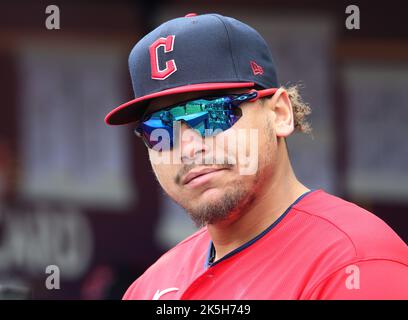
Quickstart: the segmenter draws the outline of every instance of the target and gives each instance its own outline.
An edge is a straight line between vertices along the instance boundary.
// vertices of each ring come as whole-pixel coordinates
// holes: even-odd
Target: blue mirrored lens
[[[238,108],[239,104],[255,97],[257,92],[239,95],[234,95],[210,98],[204,98],[191,101],[163,109],[148,115],[141,124],[139,130],[146,144],[151,148],[161,142],[161,147],[167,145],[171,148],[173,147],[173,125],[174,121],[183,121],[190,127],[198,131],[203,136],[210,136],[231,128],[238,120],[242,116],[242,111]]]

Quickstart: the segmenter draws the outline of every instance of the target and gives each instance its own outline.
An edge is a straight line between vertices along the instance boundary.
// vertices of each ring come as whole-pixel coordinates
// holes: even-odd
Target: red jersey
[[[212,245],[207,228],[203,228],[177,245],[166,253],[132,284],[125,294],[123,299],[331,299],[408,299],[408,247],[389,226],[376,216],[354,204],[329,194],[322,190],[314,190],[306,193],[299,198],[269,227],[255,238],[211,264],[209,260]]]

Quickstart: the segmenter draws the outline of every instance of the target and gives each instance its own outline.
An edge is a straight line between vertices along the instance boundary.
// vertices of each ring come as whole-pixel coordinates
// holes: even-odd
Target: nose
[[[180,155],[182,163],[189,163],[193,162],[199,158],[197,157],[202,157],[202,160],[205,156],[206,152],[208,152],[209,148],[205,143],[205,140],[198,131],[190,127],[183,121],[180,124]]]

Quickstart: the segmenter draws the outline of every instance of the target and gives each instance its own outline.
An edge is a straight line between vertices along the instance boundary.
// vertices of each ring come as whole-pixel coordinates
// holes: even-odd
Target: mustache
[[[209,167],[219,169],[229,169],[233,167],[235,165],[231,164],[198,164],[200,165],[194,164],[188,164],[181,167],[181,168],[176,175],[174,179],[174,180],[177,185],[181,185],[181,181],[182,177],[188,173],[188,172],[196,167]]]

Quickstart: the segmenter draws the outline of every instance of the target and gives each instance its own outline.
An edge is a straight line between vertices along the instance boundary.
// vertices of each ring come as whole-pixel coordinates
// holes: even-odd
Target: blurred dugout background
[[[36,1],[0,1],[0,273],[0,298],[67,299],[119,299],[130,284],[163,252],[195,229],[182,210],[164,196],[152,174],[144,145],[133,135],[131,126],[109,127],[103,123],[104,115],[113,107],[133,97],[127,66],[127,57],[130,50],[141,37],[167,19],[183,16],[189,12],[204,13],[216,12],[237,18],[256,28],[269,43],[277,64],[280,81],[283,85],[302,83],[302,94],[312,107],[313,136],[292,136],[288,141],[295,170],[302,181],[312,188],[321,188],[355,202],[372,211],[388,223],[404,240],[408,241],[408,142],[408,89],[408,30],[403,2],[388,1],[382,5],[369,1],[354,1],[361,11],[360,30],[347,30],[345,25],[347,1],[296,1],[227,0],[183,1],[148,0],[144,1]],[[45,29],[45,8],[51,4],[58,5],[61,17],[61,30]],[[52,264],[61,268],[60,290],[46,290],[46,266]],[[196,52],[205,55],[211,60],[211,52]]]

